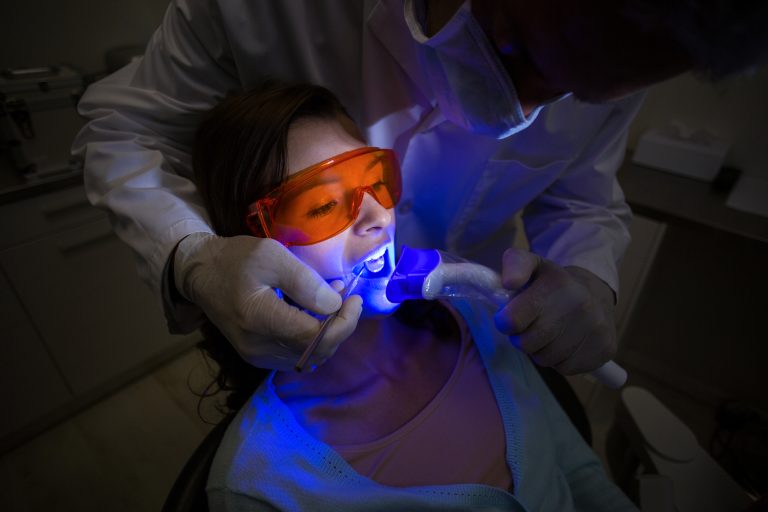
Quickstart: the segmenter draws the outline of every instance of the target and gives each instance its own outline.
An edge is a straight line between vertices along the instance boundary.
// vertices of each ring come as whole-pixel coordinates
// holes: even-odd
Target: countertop
[[[700,224],[734,234],[763,242],[768,242],[768,218],[736,210],[726,206],[728,192],[714,191],[710,183],[638,165],[631,162],[631,156],[628,155],[618,174],[618,179],[624,191],[626,199],[634,212],[662,220],[675,218]]]
[[[0,205],[6,204],[51,192],[75,186],[83,186],[83,173],[81,169],[64,170],[62,172],[41,177],[24,178],[19,173],[0,165]]]

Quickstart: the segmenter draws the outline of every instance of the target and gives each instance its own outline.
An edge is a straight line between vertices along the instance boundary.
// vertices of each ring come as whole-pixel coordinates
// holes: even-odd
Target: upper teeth
[[[386,251],[386,247],[383,247],[379,250],[366,260],[366,261],[370,261],[383,257]]]

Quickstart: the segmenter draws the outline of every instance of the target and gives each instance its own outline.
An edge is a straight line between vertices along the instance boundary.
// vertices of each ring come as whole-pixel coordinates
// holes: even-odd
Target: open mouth
[[[388,251],[386,247],[383,247],[377,251],[369,258],[363,262],[365,268],[361,276],[369,279],[388,276],[391,272],[391,265],[389,265],[390,258],[388,256]]]

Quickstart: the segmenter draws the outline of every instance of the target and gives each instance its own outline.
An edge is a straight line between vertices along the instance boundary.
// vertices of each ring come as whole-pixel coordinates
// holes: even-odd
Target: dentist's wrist
[[[187,235],[178,242],[171,255],[170,260],[170,269],[169,273],[172,280],[173,288],[181,298],[188,302],[194,302],[194,296],[189,283],[190,281],[189,276],[192,270],[200,264],[200,260],[197,256],[201,248],[211,239],[216,237],[216,235],[204,232],[195,232]]]

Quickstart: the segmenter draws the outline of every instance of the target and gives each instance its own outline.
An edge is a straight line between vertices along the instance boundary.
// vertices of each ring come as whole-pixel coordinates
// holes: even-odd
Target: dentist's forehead
[[[351,131],[357,131],[352,122],[342,123],[340,119],[303,118],[293,122],[288,132],[287,143],[287,170],[290,175],[336,155],[365,146]]]

